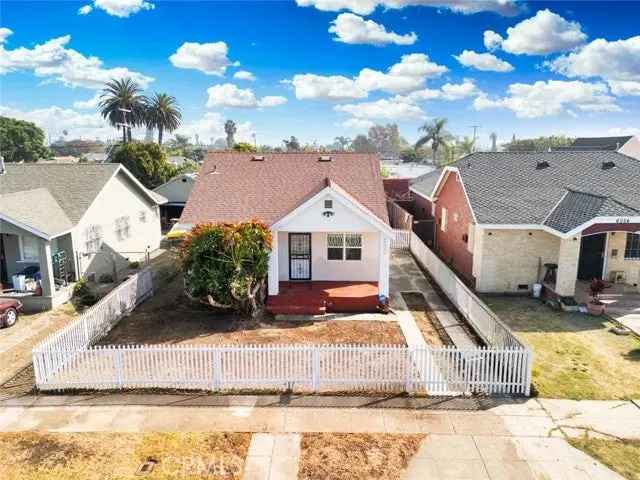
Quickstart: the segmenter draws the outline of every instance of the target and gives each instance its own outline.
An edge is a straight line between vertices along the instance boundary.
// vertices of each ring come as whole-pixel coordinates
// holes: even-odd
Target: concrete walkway
[[[406,310],[406,305],[400,293],[404,291],[413,291],[422,293],[429,307],[433,311],[442,327],[451,339],[455,346],[459,348],[472,348],[477,345],[472,336],[468,333],[467,328],[450,310],[448,305],[425,276],[418,266],[410,253],[399,251],[394,251],[391,258],[390,275],[391,307]],[[398,317],[400,312],[396,311]],[[399,321],[402,327],[402,320]]]
[[[298,467],[300,455],[300,434],[282,434],[254,433],[245,462],[242,480],[275,480],[296,479],[298,474]]]

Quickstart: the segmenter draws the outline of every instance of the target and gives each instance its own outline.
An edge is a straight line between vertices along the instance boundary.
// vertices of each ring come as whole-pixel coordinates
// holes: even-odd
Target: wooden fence
[[[78,351],[34,350],[34,364],[39,373],[38,386],[43,390],[90,389],[168,388],[222,391],[250,389],[289,390],[304,392],[343,391],[421,392],[436,395],[471,393],[528,394],[527,353],[520,349],[469,349],[392,346],[314,345],[235,345],[231,346],[100,346]]]
[[[389,219],[392,227],[395,229],[410,231],[412,230],[413,219],[413,215],[412,215],[401,207],[398,204],[391,200],[387,200],[387,207],[389,215]]]

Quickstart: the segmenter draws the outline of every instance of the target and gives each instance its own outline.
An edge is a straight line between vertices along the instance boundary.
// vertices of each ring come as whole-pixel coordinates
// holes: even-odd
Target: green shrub
[[[140,262],[138,261],[133,261],[129,262],[129,268],[132,269],[138,269],[140,266]]]
[[[91,289],[84,278],[82,278],[74,285],[73,292],[73,296],[75,303],[84,306],[91,306],[98,302],[98,298]]]
[[[114,279],[112,275],[107,273],[104,273],[100,275],[98,279],[99,283],[113,283],[114,281]]]
[[[253,317],[257,316],[263,311],[266,294],[266,281],[269,253],[271,249],[271,232],[265,224],[257,221],[249,221],[236,224],[200,224],[195,226],[180,247],[180,257],[187,291],[191,296],[206,300],[211,305],[215,307],[230,308]]]

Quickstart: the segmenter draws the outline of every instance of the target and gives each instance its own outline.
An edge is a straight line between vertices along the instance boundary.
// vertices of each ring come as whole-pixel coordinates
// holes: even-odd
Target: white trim
[[[334,231],[330,232],[327,232],[325,236],[325,260],[328,262],[340,262],[344,263],[363,262],[364,235],[360,232],[355,232],[351,231],[347,232],[341,232]],[[336,249],[341,247],[329,246],[329,235],[341,235],[343,240],[342,247],[342,259],[329,259],[328,250],[330,248],[334,248]],[[346,235],[358,235],[360,238],[360,247],[347,247],[346,242]],[[356,248],[360,250],[360,259],[347,259],[347,254],[346,252],[347,248],[356,249]]]
[[[417,195],[418,196],[423,198],[431,202],[435,201],[434,200],[434,197],[427,196],[427,195],[417,191],[412,187],[410,187],[410,191]]]
[[[602,278],[608,278],[608,262],[609,252],[608,248],[609,244],[609,236],[610,238],[609,232],[604,232],[605,236],[605,240],[603,260],[602,273]]]
[[[573,235],[595,224],[605,223],[616,224],[625,224],[629,223],[631,224],[640,223],[640,216],[618,216],[614,217],[609,216],[605,217],[595,217],[570,231],[565,235],[569,236]],[[625,223],[620,222],[621,220],[625,220]]]
[[[271,230],[276,231],[282,229],[289,221],[309,208],[317,202],[322,197],[329,193],[332,194],[337,201],[355,213],[355,214],[391,239],[394,236],[392,228],[381,220],[368,209],[357,201],[335,183],[326,187],[271,225]]]
[[[629,220],[630,224],[640,223],[640,216],[638,217],[596,217],[582,224],[568,232],[564,233],[545,225],[535,224],[477,224],[478,227],[487,230],[541,230],[561,238],[568,238],[576,235],[593,225],[598,224],[615,224],[621,219]],[[609,230],[612,231],[619,231],[617,230]],[[596,232],[599,233],[606,233],[604,232]]]
[[[467,205],[472,215],[473,222],[476,224],[478,223],[477,218],[474,211],[471,203],[462,177],[458,168],[450,166],[445,166],[443,171],[436,185],[432,194],[432,198],[438,198],[441,189],[444,185],[448,179],[450,173],[455,173],[457,177],[462,188]]]

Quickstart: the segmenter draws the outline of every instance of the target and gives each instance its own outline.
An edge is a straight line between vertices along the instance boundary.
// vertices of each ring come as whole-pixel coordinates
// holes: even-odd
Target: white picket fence
[[[68,364],[70,360],[75,358],[78,352],[85,350],[107,334],[118,322],[124,315],[130,312],[141,302],[153,295],[152,271],[147,268],[133,275],[106,295],[97,303],[82,313],[78,319],[62,329],[49,336],[34,348],[32,352],[36,383],[40,388],[41,383],[45,382]]]
[[[410,246],[410,241],[412,232],[408,230],[393,229],[394,235],[391,244],[391,249],[409,250]]]
[[[411,252],[419,263],[427,270],[447,296],[487,345],[498,348],[510,348],[530,350],[527,346],[520,341],[490,308],[476,296],[444,262],[430,249],[424,244],[416,234],[412,233],[410,244]]]
[[[34,364],[40,373],[38,387],[43,390],[161,388],[190,389],[221,391],[255,389],[290,390],[302,392],[345,391],[420,392],[436,395],[472,393],[528,394],[526,353],[521,350],[509,349],[484,349],[460,350],[453,347],[438,348],[394,346],[310,345],[146,346],[100,346],[78,351],[41,350],[34,353]],[[59,365],[57,369],[49,370],[48,365]]]

